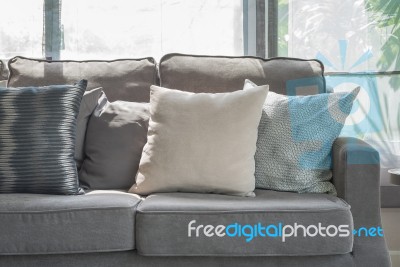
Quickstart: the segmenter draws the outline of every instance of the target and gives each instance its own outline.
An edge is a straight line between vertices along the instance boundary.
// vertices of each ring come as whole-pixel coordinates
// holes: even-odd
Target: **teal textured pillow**
[[[0,193],[28,193],[51,194],[80,194],[76,165],[74,159],[76,122],[81,100],[87,84],[85,79],[75,85],[59,85],[40,87],[0,88]]]
[[[335,186],[329,181],[332,177],[331,166],[331,150],[334,140],[338,137],[351,110],[354,101],[359,91],[359,87],[348,93],[340,93],[322,94],[307,96],[287,96],[270,92],[263,106],[263,112],[258,131],[257,149],[255,156],[255,167],[256,188],[269,189],[283,191],[292,191],[302,193],[327,193],[336,194]],[[245,89],[254,86],[250,81],[246,80]]]

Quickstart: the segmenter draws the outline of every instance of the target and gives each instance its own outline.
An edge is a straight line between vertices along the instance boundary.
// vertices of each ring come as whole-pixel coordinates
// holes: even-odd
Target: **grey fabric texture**
[[[188,237],[188,225],[192,220],[196,220],[194,226],[201,225],[229,225],[233,223],[254,225],[260,223],[265,225],[282,223],[292,225],[296,223],[307,226],[320,223],[324,226],[331,225],[348,225],[351,232],[353,225],[349,205],[337,197],[326,194],[300,194],[288,192],[278,192],[266,190],[255,190],[256,198],[244,198],[212,194],[178,193],[162,193],[151,195],[141,202],[137,209],[136,222],[136,237],[138,254],[149,256],[266,256],[296,256],[345,254],[352,251],[353,243],[353,236],[341,237],[305,237],[300,234],[295,238],[289,238],[284,243],[280,237],[254,237],[250,242],[246,242],[246,237],[230,237],[226,235],[222,237],[217,236],[207,237],[202,233],[196,238],[194,230],[192,236]]]
[[[86,156],[79,174],[80,183],[83,188],[98,189],[128,189],[134,184],[136,174],[138,169],[143,147],[146,142],[149,117],[149,103],[141,103],[120,101],[116,101],[111,103],[107,103],[99,113],[93,114],[89,120],[88,127],[86,133],[85,150]]]
[[[381,185],[380,190],[381,188],[381,208],[396,208],[400,207],[400,198],[398,197],[400,194],[400,187],[396,185]]]
[[[241,90],[245,79],[249,79],[258,84],[268,84],[271,91],[282,94],[313,94],[325,92],[325,80],[323,76],[323,64],[316,60],[308,60],[292,58],[275,58],[267,59],[252,57],[200,56],[196,55],[168,54],[161,58],[159,65],[160,83],[162,87],[173,88],[193,92],[210,92],[214,93]]]
[[[84,149],[84,143],[86,134],[87,126],[89,119],[92,114],[99,114],[99,113],[107,102],[107,99],[104,93],[102,88],[97,88],[90,91],[86,91],[83,96],[80,107],[77,119],[76,133],[75,148],[75,160],[79,171],[85,156]]]
[[[81,79],[88,79],[88,90],[100,87],[103,87],[105,93],[110,101],[121,100],[130,101],[145,102],[149,101],[149,86],[157,83],[157,71],[156,64],[153,58],[129,59],[124,59],[108,61],[93,60],[83,61],[51,61],[18,57],[13,57],[8,63],[10,74],[8,81],[8,86],[12,87],[25,86],[41,86],[53,84],[69,84]]]
[[[79,193],[77,170],[74,159],[76,126],[80,103],[87,84],[85,79],[74,85],[58,85],[42,87],[0,88],[0,193],[75,194]]]
[[[332,176],[331,167],[331,150],[334,140],[338,137],[351,110],[354,101],[359,91],[359,87],[348,93],[341,93],[321,94],[306,96],[290,96],[282,95],[271,92],[264,103],[262,115],[258,130],[257,149],[255,156],[255,167],[256,187],[281,191],[292,191],[302,193],[327,193],[336,194],[336,190],[330,180]],[[247,79],[244,88],[250,88],[257,86]]]
[[[252,197],[254,188],[254,154],[256,149],[257,129],[261,116],[262,106],[268,91],[268,86],[261,86],[235,92],[214,94],[210,93],[194,93],[164,88],[151,85],[150,118],[148,136],[148,141],[144,147],[135,184],[131,187],[130,192],[146,195],[157,192],[185,192],[218,193]]]
[[[166,267],[262,267],[342,267],[355,267],[352,255],[348,254],[327,256],[274,257],[270,256],[262,257],[198,257],[194,256],[182,257],[165,257],[159,256],[155,257],[143,256],[139,255],[134,251],[128,251],[124,252],[90,253],[55,255],[16,256],[0,256],[0,266],[15,267],[30,267],[34,266],[47,267],[86,267],[90,266],[103,267]],[[379,264],[377,261],[373,263]]]
[[[135,209],[141,199],[136,195],[115,191],[95,191],[85,195],[69,196],[58,196],[34,194],[0,194],[0,218],[1,222],[0,233],[1,240],[0,245],[0,255],[18,255],[101,252],[131,250],[135,248]]]
[[[373,227],[382,227],[380,212],[380,181],[379,176],[380,172],[379,153],[364,141],[355,138],[341,137],[336,140],[333,146],[333,183],[337,190],[337,195],[347,201],[351,206],[355,228],[364,227],[368,228]],[[353,255],[356,266],[370,267],[383,266],[387,267],[391,266],[389,254],[384,237],[375,237],[355,236],[354,240]]]

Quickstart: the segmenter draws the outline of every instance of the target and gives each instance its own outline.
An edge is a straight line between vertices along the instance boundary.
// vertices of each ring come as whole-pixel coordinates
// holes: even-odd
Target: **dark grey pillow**
[[[0,88],[0,193],[32,193],[55,194],[78,194],[79,190],[76,166],[74,159],[76,122],[81,100],[87,84],[85,79],[74,85],[58,85],[42,87]]]
[[[80,183],[83,188],[92,189],[129,189],[135,181],[135,177],[137,172],[143,147],[147,140],[147,133],[149,117],[149,103],[143,103],[118,101],[107,104],[101,114],[94,114],[90,117],[86,133],[85,146],[85,152],[86,156],[79,174]]]
[[[80,107],[79,112],[77,119],[76,137],[75,152],[75,159],[78,170],[79,171],[85,156],[84,149],[84,142],[88,123],[89,119],[92,114],[99,114],[100,112],[108,101],[103,91],[103,88],[100,87],[84,93]]]

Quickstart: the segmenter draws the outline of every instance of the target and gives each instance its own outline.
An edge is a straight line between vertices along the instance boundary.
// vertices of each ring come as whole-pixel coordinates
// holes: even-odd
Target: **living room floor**
[[[387,244],[390,252],[390,256],[392,261],[392,267],[400,267],[400,241],[399,232],[398,228],[400,220],[400,209],[396,208],[382,208],[381,211],[382,219],[382,223],[384,228],[386,239]]]

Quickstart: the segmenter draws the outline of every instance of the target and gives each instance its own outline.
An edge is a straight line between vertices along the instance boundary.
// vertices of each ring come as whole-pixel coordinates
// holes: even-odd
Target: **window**
[[[4,11],[2,16],[7,25],[2,24],[0,31],[0,58],[6,59],[16,55],[39,57],[45,57],[55,59],[105,59],[128,58],[152,56],[158,59],[164,54],[173,52],[203,54],[243,55],[243,31],[242,0],[204,0],[196,1],[174,0],[152,0],[140,1],[118,0],[100,2],[95,0],[70,0],[66,1],[56,0],[18,0],[14,1],[0,0],[0,5]]]
[[[0,0],[1,14],[0,37],[0,59],[7,59],[17,55],[25,56],[42,57],[42,43],[43,21],[43,2],[36,0],[16,0],[10,1],[4,0]]]
[[[62,24],[64,28],[64,36],[65,48],[61,52],[61,58],[101,58],[108,57],[112,58],[153,56],[159,58],[164,54],[174,52],[204,54],[218,54],[243,55],[242,11],[241,0],[210,0],[194,1],[176,0],[172,1],[158,0],[137,1],[121,0],[102,2],[91,0],[82,1],[78,0],[63,1],[62,12]]]

